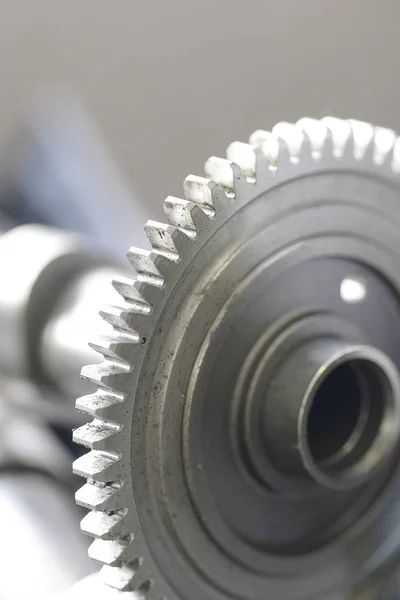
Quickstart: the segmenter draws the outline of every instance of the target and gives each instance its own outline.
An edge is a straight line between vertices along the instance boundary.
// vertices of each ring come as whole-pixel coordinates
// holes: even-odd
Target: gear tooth
[[[202,233],[209,225],[209,221],[214,217],[205,212],[202,208],[192,202],[190,210],[191,214],[191,218],[194,224],[197,233]]]
[[[110,512],[124,508],[125,498],[121,492],[121,488],[116,486],[101,486],[91,483],[87,483],[76,492],[75,497],[76,503],[81,506],[90,510]]]
[[[214,215],[214,199],[215,183],[209,179],[194,175],[190,175],[185,178],[183,186],[186,199],[195,203],[202,207],[210,217]]]
[[[314,156],[319,158],[322,154],[323,149],[327,134],[327,127],[320,121],[315,119],[307,118],[303,118],[297,121],[297,126],[301,128],[306,135],[307,135],[310,142],[311,151]]]
[[[256,175],[256,156],[254,147],[252,145],[244,143],[237,141],[235,141],[228,146],[227,151],[227,157],[229,161],[233,162],[239,166],[243,171],[247,177],[254,178]]]
[[[185,250],[188,240],[188,236],[181,230],[173,226],[149,220],[145,227],[145,231],[147,236],[155,251],[163,255],[171,261],[176,262],[180,260],[180,253]]]
[[[135,597],[139,600],[144,600],[152,587],[152,581],[149,579],[144,581],[139,579],[140,567],[140,560],[135,558],[132,562],[122,567],[117,568],[115,567],[105,566],[100,570],[100,575],[104,583],[122,592],[135,592]]]
[[[109,305],[102,308],[99,313],[104,320],[115,328],[131,335],[139,341],[141,340],[139,335],[132,326],[135,321],[137,314],[132,307],[125,303],[123,306],[115,306]]]
[[[268,181],[274,173],[276,169],[271,167],[270,163],[266,159],[265,155],[259,150],[255,148],[256,162],[256,184],[259,186],[268,185]]]
[[[257,130],[250,136],[250,144],[260,151],[266,158],[268,163],[272,168],[276,168],[278,164],[281,149],[278,138],[270,132],[262,130]]]
[[[304,134],[301,128],[291,123],[285,122],[281,122],[274,126],[271,133],[277,138],[285,143],[286,148],[283,150],[288,152],[290,161],[298,161],[304,144]],[[281,145],[280,154],[283,149]]]
[[[165,283],[169,278],[175,269],[175,260],[173,261],[167,256],[162,252],[161,253],[153,249],[151,256],[155,265],[159,272],[162,278],[160,281],[162,281],[162,285],[158,286],[161,288],[164,287]]]
[[[158,287],[162,287],[164,283],[164,280],[154,261],[154,254],[146,250],[143,250],[132,246],[128,252],[128,259],[137,272],[140,279],[145,281],[150,284]]]
[[[334,145],[334,141],[331,130],[327,127],[327,132],[326,136],[322,153],[325,155],[330,156],[338,156],[335,153]]]
[[[127,363],[120,361],[105,359],[103,362],[98,364],[85,366],[81,372],[81,376],[83,379],[95,384],[104,389],[118,389],[117,382],[118,378],[124,378],[131,368],[127,364]]]
[[[91,451],[75,460],[73,464],[73,470],[74,474],[96,481],[103,482],[107,482],[118,481],[121,477],[121,467],[119,459],[114,456],[102,454],[100,451]]]
[[[367,146],[363,151],[363,155],[362,158],[369,163],[373,163],[375,160],[375,149],[374,136],[372,136]],[[356,150],[354,150],[354,155],[357,160],[359,157]]]
[[[353,132],[350,132],[352,133],[348,136],[342,152],[343,157],[353,158],[358,159],[358,155],[357,152],[361,151],[355,147],[355,141],[353,136]]]
[[[97,418],[104,419],[115,422],[122,422],[126,413],[126,409],[124,400],[116,395],[105,391],[98,392],[81,397],[76,400],[76,409],[87,414]]]
[[[196,233],[196,229],[191,214],[191,208],[194,204],[189,201],[171,196],[168,196],[164,202],[164,210],[170,223],[175,226],[184,230],[189,237],[195,237]]]
[[[264,130],[260,129],[253,132],[250,137],[249,140],[250,145],[259,150],[262,150],[263,145],[270,139],[272,135],[271,132]]]
[[[394,131],[390,129],[379,127],[375,127],[374,146],[374,161],[378,164],[383,164],[387,162],[391,162],[394,156],[392,156],[394,144],[396,140],[396,135]]]
[[[95,418],[91,423],[88,423],[78,428],[73,431],[73,442],[94,450],[113,451],[116,443],[115,437],[120,433],[120,428],[112,427],[103,421]]]
[[[127,302],[135,313],[147,315],[151,313],[152,307],[143,296],[137,288],[136,281],[130,278],[122,276],[118,276],[112,281],[112,285],[116,290]]]
[[[306,131],[302,130],[302,134],[303,138],[302,145],[300,152],[300,156],[307,156],[311,156],[314,158],[318,158],[320,157],[317,152],[314,151],[312,141],[310,137]],[[299,158],[298,160],[300,160],[300,157]]]
[[[277,169],[282,168],[282,166],[289,162],[296,162],[297,160],[296,158],[291,156],[290,149],[286,141],[282,138],[277,138],[279,147],[277,165]]]
[[[223,187],[233,191],[235,187],[235,182],[234,171],[232,167],[232,162],[229,160],[213,156],[208,159],[208,160],[205,164],[205,172],[207,176],[211,178],[215,182]]]
[[[90,347],[104,356],[111,359],[126,361],[127,368],[129,368],[128,360],[132,357],[132,345],[137,345],[140,341],[137,335],[129,335],[129,333],[122,333],[114,331],[113,336],[104,335],[94,336],[93,340],[89,344]]]
[[[129,563],[134,560],[134,547],[132,541],[132,535],[128,540],[122,539],[108,541],[106,540],[96,539],[90,546],[88,552],[90,558],[104,565],[113,566],[120,566],[122,562]]]
[[[117,568],[115,567],[104,565],[100,571],[100,576],[105,584],[122,592],[130,591],[134,591],[134,578],[139,565],[135,563],[131,566],[126,565]]]
[[[126,519],[126,510],[121,510],[110,514],[98,511],[90,511],[81,521],[81,530],[85,533],[99,539],[108,540],[116,539],[124,535],[125,530],[124,523]]]
[[[373,153],[374,128],[371,124],[364,122],[356,120],[351,119],[347,122],[349,122],[351,128],[354,147],[353,148],[353,153],[354,157],[358,159],[362,159],[366,154],[370,145]]]
[[[349,122],[335,117],[324,117],[321,121],[328,128],[330,135],[330,140],[328,135],[326,141],[324,148],[328,152],[331,144],[333,156],[339,157],[344,155],[344,154],[349,148],[348,144],[351,139],[351,128]]]

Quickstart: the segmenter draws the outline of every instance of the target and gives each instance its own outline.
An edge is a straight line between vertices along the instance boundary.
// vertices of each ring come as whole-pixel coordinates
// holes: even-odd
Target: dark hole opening
[[[356,369],[348,364],[343,364],[336,367],[323,381],[315,393],[312,405],[309,413],[307,431],[309,449],[314,459],[318,463],[324,462],[339,453],[350,439],[358,424],[362,409],[363,392]]]

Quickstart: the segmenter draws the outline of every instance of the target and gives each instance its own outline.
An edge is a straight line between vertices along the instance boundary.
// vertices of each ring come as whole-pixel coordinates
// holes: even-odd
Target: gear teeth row
[[[334,156],[341,157],[347,152],[357,159],[363,158],[370,150],[375,163],[379,164],[391,159],[391,168],[396,172],[400,163],[400,145],[393,130],[373,126],[368,123],[355,120],[346,121],[332,117],[327,117],[320,120],[305,118],[300,119],[296,124],[280,123],[273,128],[272,132],[261,130],[255,131],[250,138],[250,144],[264,155],[272,168],[277,166],[280,161],[283,141],[285,143],[291,160],[295,162],[304,151],[305,146],[309,144],[311,152],[314,158],[319,158],[325,150],[329,151],[330,147]],[[227,157],[234,159],[229,149]],[[241,164],[246,170],[246,165]]]
[[[128,508],[132,503],[126,486],[130,462],[130,444],[125,437],[131,434],[122,427],[131,417],[131,406],[126,405],[124,393],[130,374],[135,368],[135,356],[139,364],[146,347],[148,325],[146,320],[154,311],[186,250],[210,225],[210,221],[221,219],[231,210],[231,204],[243,196],[246,202],[249,187],[272,176],[287,163],[297,164],[303,156],[310,156],[317,162],[325,154],[335,157],[350,155],[357,160],[369,155],[376,164],[387,163],[393,171],[400,171],[400,143],[393,131],[352,120],[347,121],[329,117],[319,120],[303,117],[296,124],[280,123],[270,131],[258,130],[252,134],[248,143],[236,141],[228,146],[226,158],[210,157],[205,166],[206,177],[190,175],[183,181],[184,198],[167,197],[164,204],[168,224],[149,221],[144,229],[152,247],[150,251],[134,248],[129,249],[128,258],[136,273],[136,279],[117,277],[112,284],[121,296],[121,306],[106,306],[100,314],[113,328],[113,334],[93,341],[90,346],[104,356],[104,363],[83,368],[82,376],[98,386],[97,392],[77,399],[77,408],[92,417],[93,421],[74,431],[74,440],[91,450],[74,462],[74,472],[89,481],[75,494],[77,503],[91,510],[82,522],[82,530],[96,538],[89,550],[90,557],[104,565],[101,572],[106,583],[120,590],[135,591],[139,600],[144,600],[152,588],[152,578],[142,557],[138,557],[133,531],[136,527]]]

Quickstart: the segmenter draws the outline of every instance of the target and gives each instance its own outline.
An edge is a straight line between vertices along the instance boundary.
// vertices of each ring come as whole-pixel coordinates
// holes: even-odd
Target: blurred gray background
[[[400,130],[398,66],[400,51],[400,3],[396,0],[284,0],[278,1],[197,0],[142,1],[128,0],[0,0],[0,70],[1,74],[0,145],[11,137],[19,115],[29,96],[43,84],[65,83],[79,93],[96,119],[120,165],[127,173],[141,199],[148,207],[148,217],[161,215],[161,202],[167,194],[180,195],[182,178],[191,171],[201,175],[203,162],[211,154],[221,154],[232,139],[246,140],[254,128],[270,128],[277,120],[295,120],[302,116],[322,116],[326,114],[368,120]]]

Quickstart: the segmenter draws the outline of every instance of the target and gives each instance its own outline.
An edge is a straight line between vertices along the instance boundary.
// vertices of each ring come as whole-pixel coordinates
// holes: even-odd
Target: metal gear
[[[169,224],[148,222],[145,229],[153,250],[130,249],[128,256],[137,273],[136,279],[116,278],[114,285],[124,299],[120,306],[106,308],[101,314],[113,327],[112,335],[92,343],[105,362],[84,369],[83,376],[98,386],[98,391],[77,400],[77,408],[94,419],[74,432],[75,441],[91,449],[74,463],[74,472],[89,480],[77,494],[77,502],[91,510],[82,522],[82,530],[95,537],[89,555],[104,564],[102,571],[107,584],[156,600],[261,600],[340,599],[357,597],[367,585],[385,578],[400,548],[398,453],[400,424],[399,368],[400,364],[400,141],[393,132],[364,123],[328,118],[320,120],[302,119],[296,124],[280,123],[270,132],[256,131],[247,145],[236,141],[229,146],[226,159],[212,157],[206,164],[207,178],[189,176],[184,183],[185,199],[168,197],[164,204]],[[354,292],[345,294],[346,282]]]

